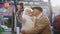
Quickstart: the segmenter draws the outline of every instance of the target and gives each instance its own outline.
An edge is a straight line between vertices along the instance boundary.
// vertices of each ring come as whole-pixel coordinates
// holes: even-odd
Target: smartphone
[[[20,7],[18,15],[20,15],[24,10],[24,4],[22,3],[20,3]]]
[[[20,11],[23,12],[24,10],[24,4],[22,3],[20,3]]]

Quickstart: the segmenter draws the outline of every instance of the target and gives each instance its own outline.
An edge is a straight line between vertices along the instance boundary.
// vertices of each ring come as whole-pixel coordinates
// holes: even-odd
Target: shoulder
[[[5,8],[0,8],[0,10],[3,10]]]
[[[13,11],[11,10],[15,10],[13,8],[9,7],[8,10]]]
[[[4,8],[0,8],[0,12],[3,12]]]
[[[39,19],[42,21],[49,21],[48,17],[44,15],[41,15],[43,16]]]

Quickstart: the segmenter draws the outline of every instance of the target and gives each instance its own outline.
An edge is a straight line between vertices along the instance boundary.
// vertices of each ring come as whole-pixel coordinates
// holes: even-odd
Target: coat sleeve
[[[49,24],[49,23],[48,19],[44,18],[40,19],[42,20],[38,20],[40,21],[35,23],[35,27],[26,33],[34,33],[32,34],[36,33],[35,34],[43,31],[45,27],[46,28]]]
[[[19,22],[22,23],[22,16],[20,14],[18,17],[18,13],[17,11],[16,15]]]

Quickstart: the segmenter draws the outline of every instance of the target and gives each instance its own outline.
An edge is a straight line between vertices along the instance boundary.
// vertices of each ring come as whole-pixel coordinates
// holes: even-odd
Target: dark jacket
[[[54,29],[60,30],[60,15],[58,15],[54,17],[54,20],[53,25]]]

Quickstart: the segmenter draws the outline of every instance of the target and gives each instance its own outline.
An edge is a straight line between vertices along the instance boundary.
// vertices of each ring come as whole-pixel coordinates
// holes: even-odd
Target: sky
[[[60,0],[51,0],[52,7],[53,6],[60,6]]]

